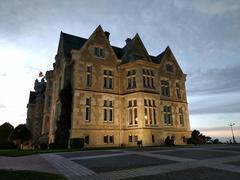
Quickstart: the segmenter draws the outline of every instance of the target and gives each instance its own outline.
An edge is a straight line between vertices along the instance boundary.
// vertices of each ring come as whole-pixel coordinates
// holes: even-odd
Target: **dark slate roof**
[[[71,55],[71,50],[74,49],[80,49],[84,44],[87,40],[87,39],[72,35],[61,32],[63,43],[64,48],[64,52],[63,52],[66,57],[70,57]]]
[[[164,55],[166,51],[167,50],[164,51],[157,56],[150,56],[153,62],[157,64],[160,64]]]
[[[61,34],[63,49],[64,56],[70,58],[71,56],[71,50],[74,49],[80,49],[84,44],[87,40],[87,39],[80,37],[65,33],[61,32]],[[122,48],[114,46],[111,46],[116,55],[118,59],[122,59],[123,56],[125,52],[125,46]],[[161,60],[165,52],[164,50],[162,53],[157,56],[154,56],[150,55],[150,57],[153,63],[160,64],[161,62]]]
[[[35,104],[36,102],[36,92],[30,91],[29,98],[29,102],[27,103],[31,104]]]
[[[118,59],[121,59],[124,54],[124,53],[123,49],[118,47],[112,46],[113,50],[115,53]]]

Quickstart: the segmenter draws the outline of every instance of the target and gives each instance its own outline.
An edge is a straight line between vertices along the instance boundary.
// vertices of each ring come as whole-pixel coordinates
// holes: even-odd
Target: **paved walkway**
[[[6,157],[0,156],[0,169],[7,169],[24,170],[30,170],[43,172],[54,173],[59,174],[60,172],[55,168],[47,161],[40,155],[36,154],[38,155],[33,155],[18,157]]]
[[[147,175],[146,179],[154,179],[154,176],[159,176],[159,178],[167,173],[176,174],[179,172],[189,172],[191,168],[195,172],[194,168],[204,169],[206,175],[210,172],[214,173],[220,172],[226,175],[234,175],[231,177],[238,177],[234,179],[240,179],[240,146],[225,146],[222,148],[196,148],[164,149],[153,148],[152,150],[110,150],[77,152],[55,153],[45,154],[14,158],[8,158],[0,157],[0,169],[27,169],[47,172],[56,173],[60,173],[64,175],[70,180],[102,180],[107,179],[111,180],[124,179],[132,179],[139,178],[143,179]],[[213,180],[215,176],[210,178]],[[195,177],[187,179],[194,179]],[[170,180],[172,178],[166,178]]]

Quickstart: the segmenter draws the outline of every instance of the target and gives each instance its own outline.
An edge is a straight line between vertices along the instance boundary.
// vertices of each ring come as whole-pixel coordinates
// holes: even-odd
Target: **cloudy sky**
[[[7,121],[14,125],[25,122],[26,116],[26,105],[28,101],[29,91],[33,89],[33,83],[39,72],[52,69],[52,65],[57,49],[60,31],[87,38],[100,23],[104,30],[110,31],[110,40],[112,45],[124,47],[126,37],[133,37],[135,33],[139,33],[149,53],[156,56],[165,49],[168,44],[170,46],[183,70],[188,76],[187,81],[188,99],[190,111],[191,128],[200,130],[206,134],[216,137],[227,137],[231,136],[228,124],[235,122],[234,130],[240,142],[240,22],[240,1],[232,0],[150,0],[118,0],[109,1],[105,0],[73,0],[69,1],[61,0],[52,1],[44,0],[13,0],[9,1],[0,0],[0,124]]]

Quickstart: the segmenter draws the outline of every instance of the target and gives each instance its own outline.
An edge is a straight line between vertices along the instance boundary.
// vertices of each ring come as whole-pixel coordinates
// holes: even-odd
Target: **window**
[[[108,142],[108,136],[106,134],[104,137],[104,143],[107,144]]]
[[[144,113],[145,125],[155,125],[157,124],[156,109],[155,100],[145,99],[144,100]]]
[[[89,135],[88,135],[84,137],[84,142],[87,144],[89,144]]]
[[[182,126],[184,126],[184,119],[183,112],[182,108],[179,108],[179,124]]]
[[[109,144],[114,144],[114,136],[112,135],[104,135],[103,140],[105,144],[111,143]]]
[[[183,143],[187,143],[187,138],[184,136],[182,137]]]
[[[155,137],[156,136],[152,135],[152,143],[155,143]]]
[[[138,140],[138,136],[136,134],[134,137],[134,142],[137,142]]]
[[[59,88],[59,92],[62,88],[62,78],[60,76],[59,81],[59,87],[58,85]]]
[[[91,87],[92,85],[92,66],[87,66],[87,72],[86,85],[87,87]]]
[[[104,88],[107,89],[113,89],[113,72],[110,70],[104,70]]]
[[[173,65],[169,64],[167,64],[165,65],[166,71],[170,72],[173,72],[174,70]]]
[[[154,89],[155,88],[154,83],[154,74],[153,70],[145,69],[143,69],[143,87],[146,88],[150,88]]]
[[[129,141],[130,143],[133,142],[132,135],[129,136]]]
[[[180,88],[179,83],[176,83],[176,94],[177,98],[181,98]]]
[[[131,100],[129,101],[128,102],[128,124],[131,125],[136,125],[138,124],[138,120],[137,107],[137,100]]]
[[[86,100],[85,109],[85,121],[90,121],[91,117],[91,98],[87,98]]]
[[[47,96],[47,107],[50,108],[51,104],[51,96]]]
[[[94,55],[97,57],[104,58],[105,52],[104,54],[104,49],[99,47],[94,47]]]
[[[162,93],[160,93],[164,96],[166,96],[170,97],[170,92],[169,81],[161,80],[161,89]]]
[[[165,106],[163,107],[164,121],[165,125],[172,125],[172,115],[171,106]]]
[[[104,122],[113,122],[113,101],[108,100],[104,100],[104,105],[103,109],[104,117]]]
[[[134,68],[133,70],[129,70],[127,73],[127,80],[128,84],[127,89],[137,88],[136,87],[136,71]]]
[[[114,136],[112,135],[110,136],[109,137],[109,143],[113,144],[114,142]]]
[[[152,122],[156,125],[157,124],[156,113],[156,109],[154,107],[153,112],[153,118],[154,122]]]

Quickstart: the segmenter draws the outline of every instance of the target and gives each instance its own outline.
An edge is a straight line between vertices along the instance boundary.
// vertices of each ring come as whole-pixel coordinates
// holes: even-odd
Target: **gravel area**
[[[96,172],[101,172],[116,171],[126,169],[136,168],[143,167],[158,165],[162,165],[166,164],[175,163],[175,161],[166,160],[162,159],[147,157],[139,155],[127,155],[125,156],[121,156],[109,157],[92,159],[82,160],[74,160],[74,162],[76,162]]]

